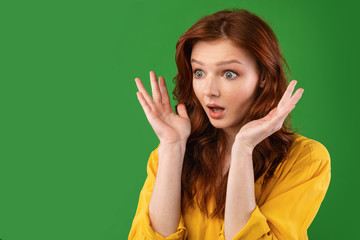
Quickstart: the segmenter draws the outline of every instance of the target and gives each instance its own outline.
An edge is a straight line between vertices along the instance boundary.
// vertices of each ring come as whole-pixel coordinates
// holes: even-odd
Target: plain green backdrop
[[[310,239],[353,239],[358,236],[359,194],[359,158],[356,152],[359,121],[359,22],[359,6],[355,1],[317,1],[255,0],[219,1],[211,0],[153,1],[145,0],[123,1],[97,0],[34,1],[0,1],[0,240],[106,240],[127,239],[138,201],[139,194],[146,177],[146,163],[151,152],[159,143],[137,99],[134,78],[139,77],[150,92],[149,71],[153,70],[165,78],[170,93],[174,86],[172,79],[177,71],[175,63],[175,44],[180,35],[202,16],[227,8],[245,8],[257,14],[271,25],[279,40],[281,48],[290,67],[293,77],[305,91],[302,98],[293,112],[293,126],[304,136],[317,140],[326,146],[331,155],[332,177],[329,189],[317,215],[308,231]]]

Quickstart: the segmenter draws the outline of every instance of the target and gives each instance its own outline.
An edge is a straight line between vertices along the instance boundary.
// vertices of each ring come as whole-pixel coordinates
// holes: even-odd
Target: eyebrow
[[[229,60],[227,61],[221,61],[216,63],[216,66],[221,66],[226,65],[232,63],[234,63],[243,64],[237,60]],[[193,62],[198,63],[198,64],[203,66],[204,64],[201,62],[197,60],[193,59],[190,61]]]

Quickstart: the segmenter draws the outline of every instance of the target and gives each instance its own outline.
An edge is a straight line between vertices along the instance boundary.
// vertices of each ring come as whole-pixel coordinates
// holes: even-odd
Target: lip
[[[213,103],[214,104],[209,104],[205,105],[207,106],[209,110],[209,114],[211,118],[215,119],[219,119],[223,117],[226,110],[222,107],[218,105]],[[219,112],[214,112],[212,108],[213,107],[218,108],[222,108],[223,110]]]
[[[210,107],[225,108],[214,103],[210,103],[205,106]]]

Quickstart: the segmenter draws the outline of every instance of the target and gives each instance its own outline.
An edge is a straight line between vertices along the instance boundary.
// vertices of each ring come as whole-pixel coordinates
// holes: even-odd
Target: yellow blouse
[[[255,183],[255,191],[256,207],[246,225],[233,239],[237,240],[244,239],[248,240],[263,239],[282,239],[291,240],[295,239],[308,240],[307,230],[318,211],[327,191],[331,177],[330,157],[328,151],[321,143],[295,133],[295,139],[291,147],[288,158],[277,168],[272,178],[261,193],[261,186],[265,173]],[[128,239],[177,240],[224,240],[224,220],[217,218],[208,219],[198,208],[188,208],[186,212],[182,212],[178,228],[176,232],[166,238],[155,232],[151,226],[148,209],[151,196],[154,185],[158,162],[158,149],[159,145],[151,154],[147,166],[147,177],[141,191],[137,208]],[[215,204],[214,197],[207,208],[211,210]]]

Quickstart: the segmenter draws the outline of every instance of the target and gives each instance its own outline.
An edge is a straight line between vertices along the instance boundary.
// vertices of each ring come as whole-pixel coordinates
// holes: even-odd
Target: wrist
[[[159,152],[170,151],[168,150],[180,151],[181,154],[184,155],[186,146],[186,141],[178,140],[180,141],[170,141],[172,142],[166,141],[160,141],[160,145],[158,151]]]
[[[236,150],[248,155],[252,155],[254,148],[254,147],[244,141],[240,138],[236,138],[233,144],[232,151]]]

